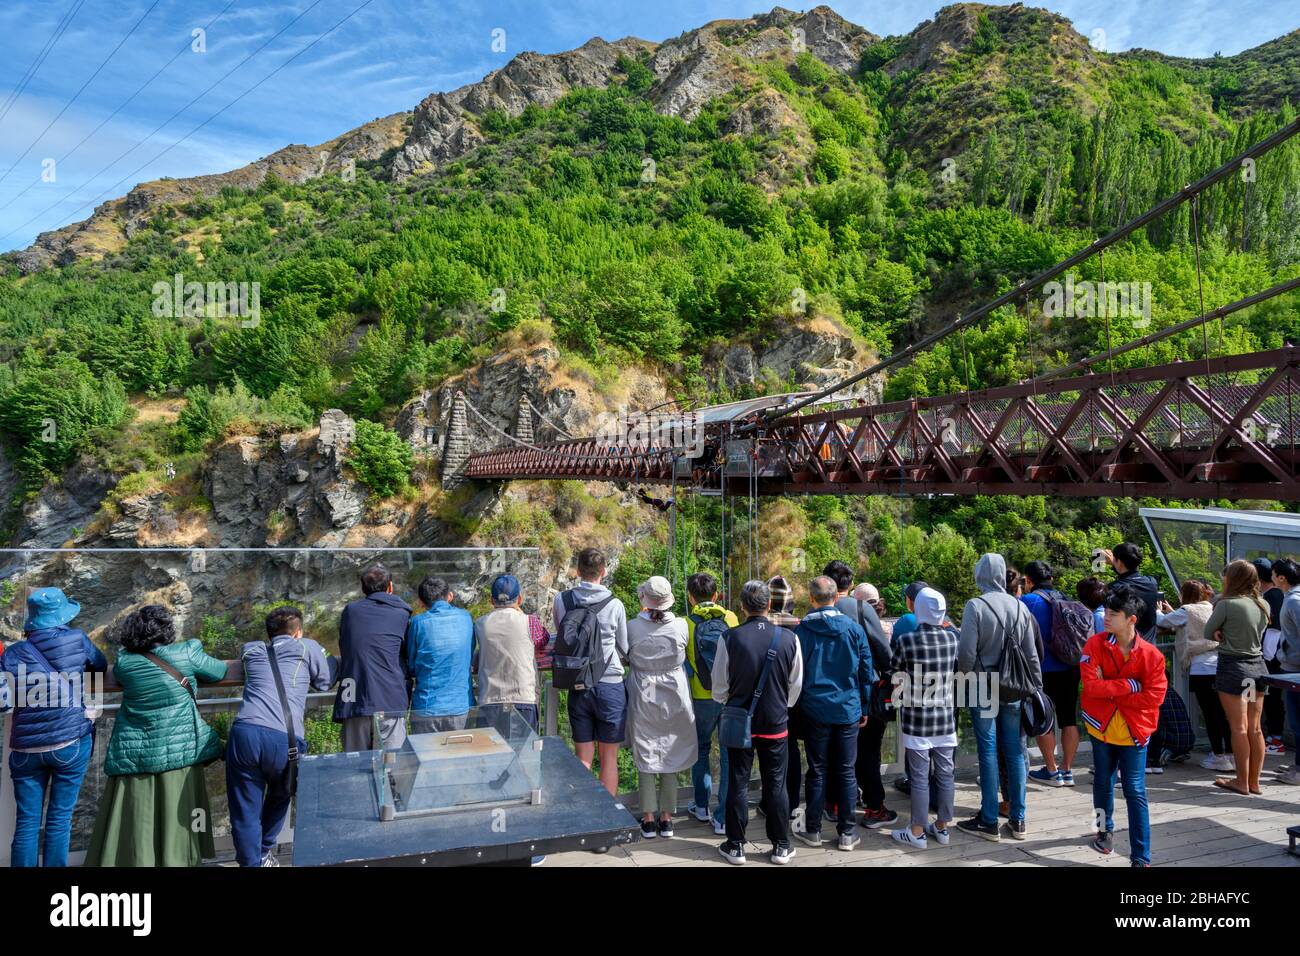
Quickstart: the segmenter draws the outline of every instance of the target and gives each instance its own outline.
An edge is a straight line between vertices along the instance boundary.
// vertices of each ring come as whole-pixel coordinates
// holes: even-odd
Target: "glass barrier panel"
[[[82,630],[106,656],[109,675],[85,683],[94,691],[94,749],[73,816],[70,850],[74,857],[88,848],[98,807],[106,788],[105,760],[124,699],[111,674],[119,652],[118,627],[130,613],[149,603],[163,606],[172,618],[176,641],[196,640],[210,658],[237,662],[245,643],[265,640],[265,615],[276,607],[291,604],[303,611],[305,636],[317,640],[331,656],[339,654],[339,617],[346,603],[361,598],[360,575],[377,562],[392,572],[394,593],[419,613],[424,611],[417,590],[424,577],[441,577],[455,593],[455,603],[477,612],[485,608],[491,580],[500,573],[514,573],[523,584],[524,609],[549,623],[550,593],[539,582],[542,564],[536,548],[359,548],[337,549],[70,548],[66,549],[0,549],[0,640],[7,648],[26,637],[28,595],[38,587],[58,587],[78,608],[66,626]],[[197,684],[198,716],[214,728],[223,744],[242,702],[242,671],[233,668],[221,684]],[[340,725],[331,718],[337,688],[310,694],[304,722],[309,754],[337,753],[341,750]],[[218,849],[230,836],[224,760],[204,768]],[[6,731],[0,739],[0,812],[12,815],[11,783],[7,779],[8,731],[14,718],[12,713],[0,718]],[[12,832],[12,819],[0,821],[0,832]]]
[[[388,751],[373,765],[384,779],[376,787],[377,792],[391,791],[392,815],[380,818],[391,819],[476,807],[495,807],[515,803],[539,803],[541,799],[541,739],[526,719],[510,704],[479,706],[460,716],[411,716],[405,741],[398,750]]]

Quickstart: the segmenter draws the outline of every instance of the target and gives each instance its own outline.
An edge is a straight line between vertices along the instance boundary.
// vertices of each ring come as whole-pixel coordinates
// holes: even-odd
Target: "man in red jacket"
[[[1117,770],[1122,772],[1122,783],[1128,811],[1130,857],[1133,867],[1150,866],[1150,828],[1145,783],[1146,748],[1157,724],[1167,685],[1164,655],[1139,635],[1137,624],[1143,607],[1142,596],[1121,584],[1110,591],[1104,605],[1105,632],[1092,636],[1084,646],[1079,666],[1082,680],[1081,711],[1091,739],[1093,755],[1093,795],[1096,833],[1090,845],[1104,855],[1113,852],[1114,783]]]

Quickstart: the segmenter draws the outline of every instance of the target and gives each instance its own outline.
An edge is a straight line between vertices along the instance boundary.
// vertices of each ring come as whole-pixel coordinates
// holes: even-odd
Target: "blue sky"
[[[764,6],[751,0],[658,0],[654,3],[581,0],[475,3],[458,0],[372,0],[328,35],[316,40],[366,0],[237,0],[206,30],[206,52],[190,50],[192,30],[208,25],[232,0],[6,0],[0,9],[0,112],[62,19],[76,9],[65,30],[0,120],[0,250],[26,247],[39,232],[85,218],[97,203],[123,194],[138,182],[165,176],[181,177],[233,169],[291,143],[317,144],[370,119],[412,107],[427,93],[471,83],[524,50],[552,52],[573,48],[591,36],[666,39],[714,18],[749,16]],[[1300,26],[1300,13],[1279,19],[1280,6],[1255,0],[1150,0],[1047,0],[1041,4],[1069,17],[1079,31],[1114,51],[1140,46],[1182,56],[1228,55],[1264,42]],[[906,33],[941,7],[938,0],[846,1],[831,4],[840,14],[880,35]],[[504,52],[493,50],[493,30],[504,30]],[[122,103],[165,65],[165,69],[124,108]],[[41,174],[54,159],[52,182]]]

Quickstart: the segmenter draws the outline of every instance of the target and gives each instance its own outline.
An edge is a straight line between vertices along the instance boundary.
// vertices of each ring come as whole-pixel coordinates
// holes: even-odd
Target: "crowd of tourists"
[[[215,854],[204,767],[224,757],[232,842],[240,866],[272,866],[294,791],[309,694],[338,686],[333,711],[344,751],[400,750],[409,733],[462,730],[471,713],[498,712],[538,729],[541,668],[564,694],[575,755],[612,795],[619,789],[619,752],[627,747],[638,775],[641,837],[673,838],[679,774],[690,772],[693,794],[686,811],[723,838],[718,851],[731,864],[747,861],[750,779],[756,761],[761,790],[757,806],[776,865],[794,859],[797,844],[854,851],[864,830],[883,830],[909,850],[950,843],[953,829],[987,840],[1024,840],[1028,834],[1027,784],[1070,787],[1084,727],[1091,746],[1095,831],[1086,839],[1101,854],[1112,853],[1116,780],[1126,802],[1131,865],[1150,866],[1152,849],[1145,777],[1190,754],[1194,738],[1185,705],[1169,684],[1165,655],[1153,644],[1158,630],[1174,634],[1174,657],[1187,672],[1212,750],[1200,766],[1226,774],[1215,785],[1247,798],[1266,783],[1300,784],[1300,760],[1263,780],[1264,755],[1283,753],[1282,726],[1300,733],[1300,692],[1268,693],[1265,676],[1300,672],[1300,566],[1288,559],[1230,562],[1216,590],[1203,580],[1184,581],[1176,610],[1141,569],[1142,549],[1128,542],[1101,554],[1114,579],[1086,578],[1066,597],[1044,561],[1011,570],[999,553],[983,554],[972,570],[978,595],[965,603],[955,627],[944,593],[921,580],[905,587],[903,614],[891,621],[878,589],[835,560],[797,591],[784,576],[744,582],[732,610],[707,571],[688,576],[683,602],[663,576],[641,582],[632,616],[607,585],[606,555],[590,547],[575,556],[576,584],[555,596],[551,629],[526,610],[520,580],[504,573],[491,582],[488,611],[475,620],[443,578],[426,577],[417,585],[418,612],[395,594],[392,573],[378,565],[361,574],[361,595],[341,612],[337,658],[304,633],[304,612],[279,606],[264,618],[266,638],[246,643],[241,654],[243,698],[223,743],[197,710],[196,685],[227,678],[228,664],[206,654],[199,640],[178,641],[173,617],[162,605],[141,606],[114,628],[119,650],[112,670],[123,695],[104,759],[106,777],[85,863],[104,866],[195,865]],[[66,865],[71,821],[93,749],[95,716],[80,701],[12,699],[8,751],[17,815],[11,858],[14,866]],[[57,587],[31,592],[24,638],[5,649],[0,669],[16,678],[106,672],[106,657],[74,623],[80,607]],[[954,765],[965,710],[980,766],[978,810],[958,820]],[[890,810],[880,766],[888,723],[896,721],[907,813]],[[1033,737],[1045,765],[1029,770],[1027,739]]]

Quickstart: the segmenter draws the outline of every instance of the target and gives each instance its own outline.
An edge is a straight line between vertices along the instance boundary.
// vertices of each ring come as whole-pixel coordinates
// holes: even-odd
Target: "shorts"
[[[1078,668],[1070,668],[1062,671],[1044,671],[1042,675],[1044,690],[1051,701],[1055,712],[1057,728],[1077,727],[1077,710],[1080,678]]]
[[[1262,656],[1246,658],[1232,656],[1220,653],[1215,678],[1214,690],[1225,694],[1240,695],[1253,689],[1257,697],[1266,695],[1268,688],[1260,682],[1269,674]]]
[[[568,711],[573,741],[577,743],[590,743],[596,741],[608,744],[623,743],[626,734],[627,696],[626,686],[621,680],[617,683],[603,682],[582,691],[569,691],[568,696]]]

